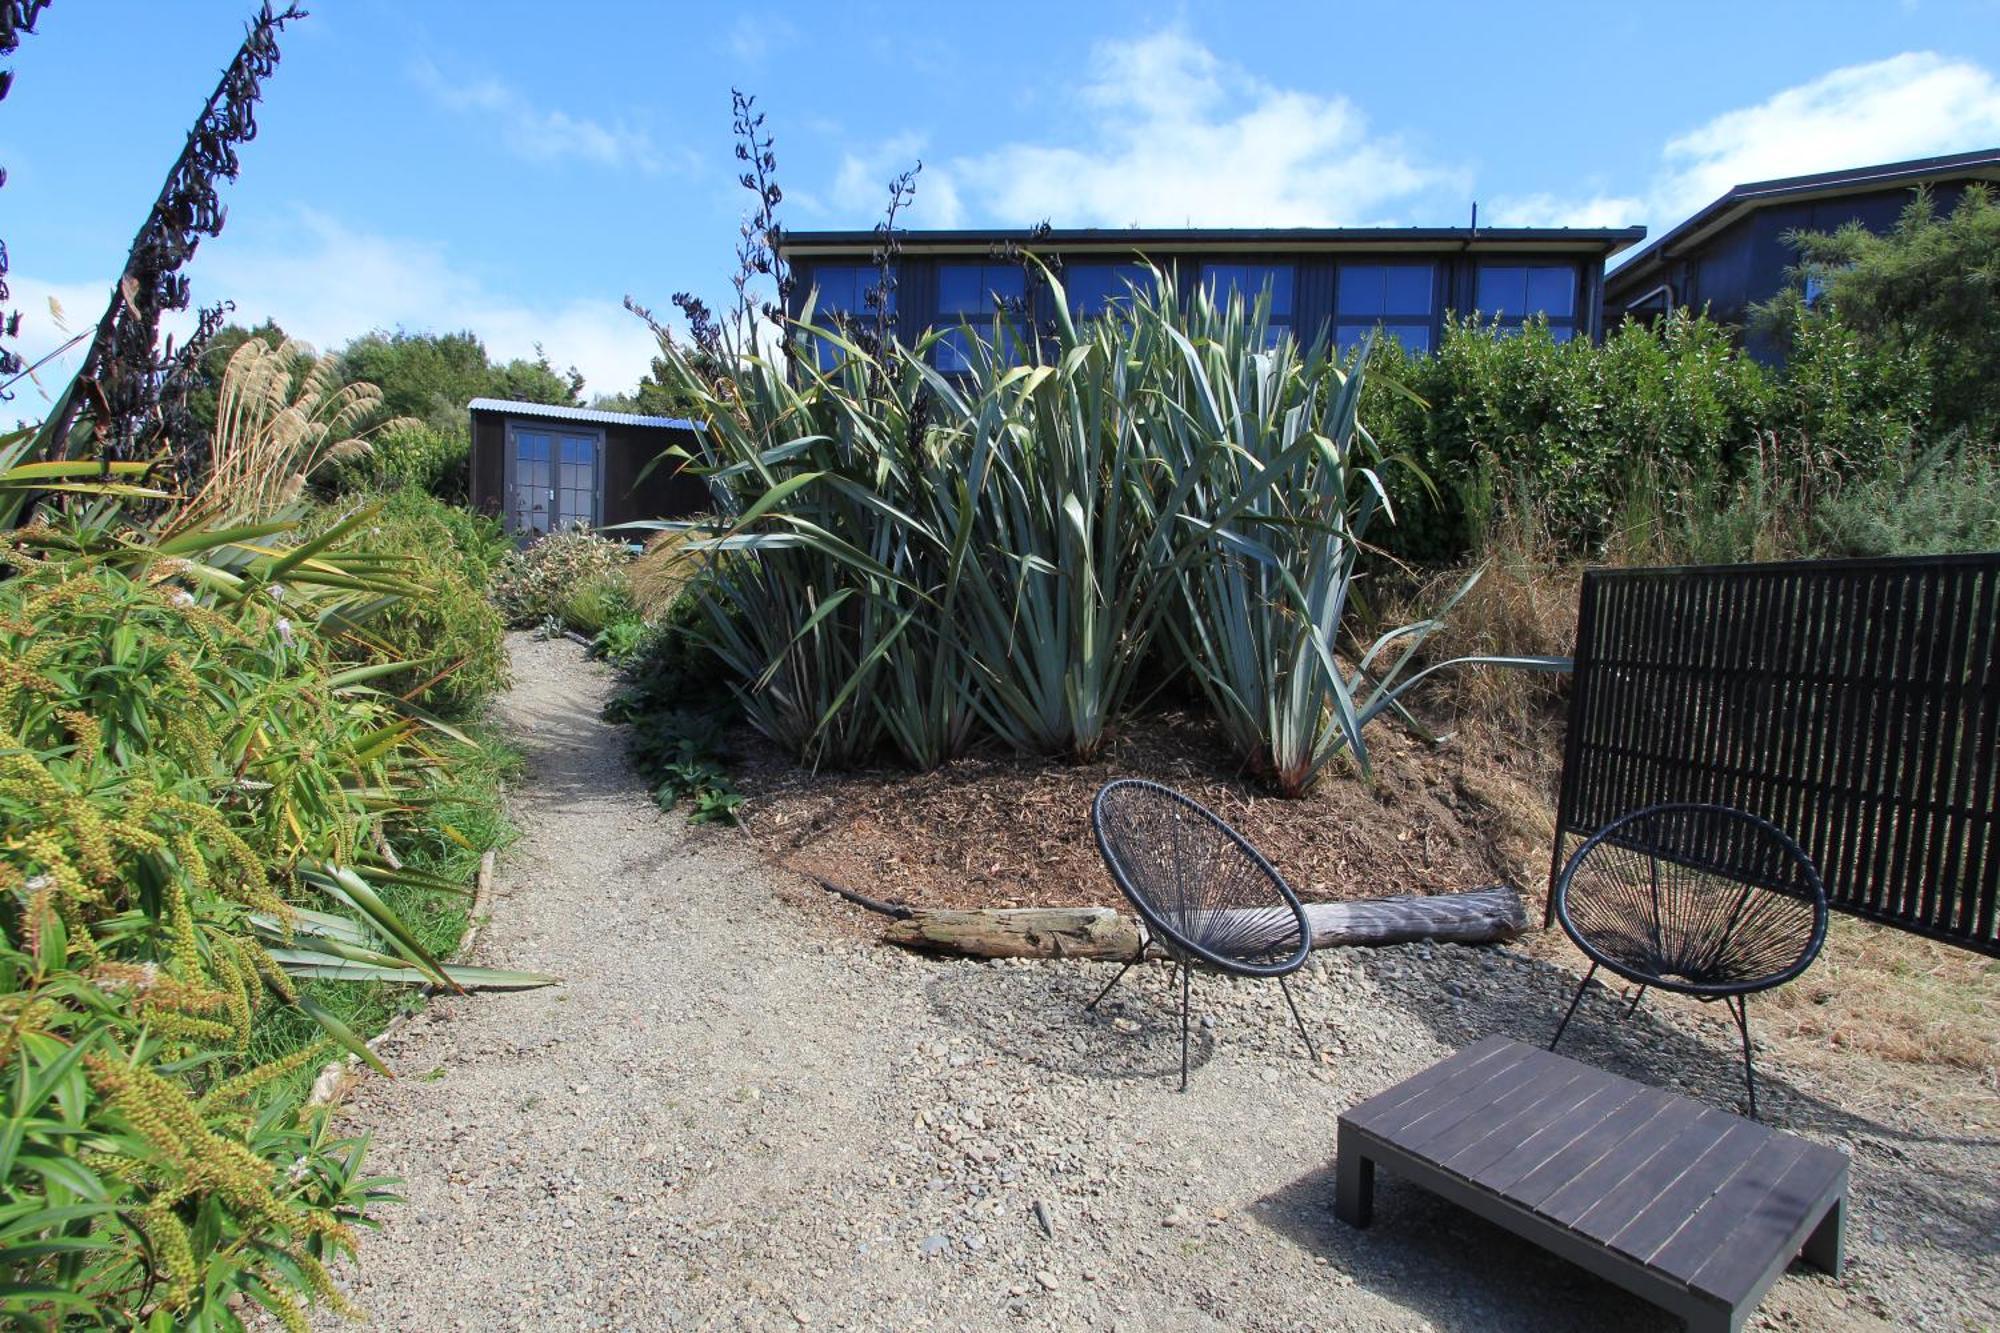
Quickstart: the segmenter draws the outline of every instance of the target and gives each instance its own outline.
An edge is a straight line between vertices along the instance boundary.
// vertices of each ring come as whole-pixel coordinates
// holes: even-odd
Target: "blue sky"
[[[328,348],[370,328],[473,329],[500,355],[529,355],[534,342],[586,371],[589,393],[628,389],[647,363],[650,336],[618,303],[627,292],[663,310],[676,289],[723,297],[742,203],[728,129],[730,85],[758,93],[776,136],[789,227],[867,227],[878,217],[885,179],[920,156],[925,163],[911,225],[1234,225],[1461,224],[1475,198],[1492,224],[1645,224],[1656,232],[1738,181],[2000,144],[2000,3],[1990,0],[1793,4],[1127,4],[698,6],[602,1],[307,0],[312,16],[289,31],[238,181],[223,190],[230,221],[189,267],[198,301],[233,298],[243,319],[271,318]],[[0,217],[27,354],[60,342],[51,296],[77,328],[92,321],[188,124],[238,40],[251,0],[57,0],[14,58],[15,89],[0,107]]]

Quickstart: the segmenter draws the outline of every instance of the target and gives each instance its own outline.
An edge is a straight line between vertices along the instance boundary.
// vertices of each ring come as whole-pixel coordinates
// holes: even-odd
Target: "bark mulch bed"
[[[1277,799],[1243,774],[1208,720],[1193,712],[1167,711],[1130,721],[1097,762],[1083,763],[978,753],[921,776],[901,769],[808,772],[761,742],[745,742],[732,778],[745,794],[748,831],[766,853],[787,867],[883,900],[933,908],[1121,905],[1099,860],[1089,828],[1089,803],[1099,786],[1116,777],[1143,776],[1172,786],[1207,804],[1247,836],[1308,900],[1333,900],[1448,891],[1506,882],[1533,893],[1544,870],[1557,743],[1541,726],[1511,738],[1481,734],[1431,747],[1388,725],[1370,731],[1373,780],[1364,783],[1349,765],[1337,765],[1304,800]]]

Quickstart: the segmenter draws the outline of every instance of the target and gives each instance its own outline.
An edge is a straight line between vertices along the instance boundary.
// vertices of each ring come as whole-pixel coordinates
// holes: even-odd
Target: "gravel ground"
[[[568,978],[560,989],[435,1002],[386,1048],[400,1079],[363,1083],[344,1113],[347,1127],[373,1131],[372,1167],[404,1177],[407,1205],[387,1209],[348,1288],[377,1327],[399,1329],[1071,1327],[1299,1329],[1670,1330],[1674,1320],[1410,1186],[1382,1177],[1373,1228],[1355,1233],[1330,1216],[1334,1115],[1488,1031],[1545,1037],[1574,979],[1516,951],[1419,946],[1321,953],[1294,989],[1324,1053],[1308,1062],[1275,987],[1197,977],[1193,1084],[1179,1095],[1177,1030],[1165,967],[1139,969],[1095,1015],[1081,1011],[1111,965],[935,961],[876,946],[829,928],[736,832],[695,830],[653,808],[597,712],[611,680],[570,644],[514,638],[518,684],[502,710],[530,765],[512,800],[523,839],[503,857],[479,960],[548,969]],[[1755,1328],[1981,1328],[2000,1324],[2000,1144],[1991,1133],[1843,1113],[1840,1096],[1764,1054],[1766,1116],[1852,1152],[1856,1169],[1850,1276],[1840,1285],[1797,1265],[1766,1297]],[[1566,1052],[1729,1105],[1739,1089],[1733,1029],[1652,1010],[1619,1024],[1608,993],[1587,1001]]]

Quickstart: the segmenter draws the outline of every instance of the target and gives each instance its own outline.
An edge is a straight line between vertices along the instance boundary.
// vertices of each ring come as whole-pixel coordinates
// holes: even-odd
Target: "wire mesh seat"
[[[1092,804],[1092,824],[1098,848],[1114,881],[1136,910],[1148,935],[1181,970],[1181,1091],[1187,1087],[1190,970],[1197,967],[1243,976],[1276,978],[1311,1057],[1312,1041],[1284,979],[1304,964],[1313,944],[1305,907],[1275,868],[1243,837],[1207,808],[1168,787],[1138,779],[1123,779],[1104,785]],[[1085,1008],[1093,1009],[1146,954],[1143,940],[1139,951]]]
[[[1633,1012],[1650,987],[1726,1004],[1741,1034],[1750,1116],[1756,1117],[1756,1094],[1746,996],[1792,981],[1812,963],[1824,942],[1828,914],[1827,897],[1815,867],[1793,839],[1766,819],[1726,807],[1706,804],[1661,804],[1623,815],[1590,836],[1564,866],[1554,888],[1553,909],[1564,930],[1592,962],[1549,1046],[1554,1050],[1600,966],[1639,986],[1626,1012]]]

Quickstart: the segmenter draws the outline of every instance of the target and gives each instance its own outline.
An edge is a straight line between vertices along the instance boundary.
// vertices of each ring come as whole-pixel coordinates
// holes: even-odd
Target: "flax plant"
[[[1416,469],[1379,453],[1356,417],[1366,357],[1344,371],[1325,345],[1301,345],[1269,324],[1267,301],[1217,303],[1157,272],[1107,319],[1073,321],[1058,277],[1042,270],[1056,316],[1046,334],[1022,339],[999,326],[955,330],[971,371],[947,376],[931,364],[937,332],[909,347],[864,345],[804,313],[793,334],[816,353],[791,365],[744,355],[713,385],[669,340],[664,349],[668,374],[708,419],[699,450],[688,461],[715,492],[717,518],[685,547],[709,560],[697,587],[710,645],[737,676],[751,722],[809,763],[855,763],[885,740],[914,768],[935,767],[982,733],[1017,751],[1097,757],[1143,689],[1158,646],[1198,681],[1231,744],[1282,792],[1299,795],[1341,751],[1369,768],[1362,731],[1426,671],[1406,675],[1436,620],[1399,628],[1342,661],[1338,643],[1365,534]]]

